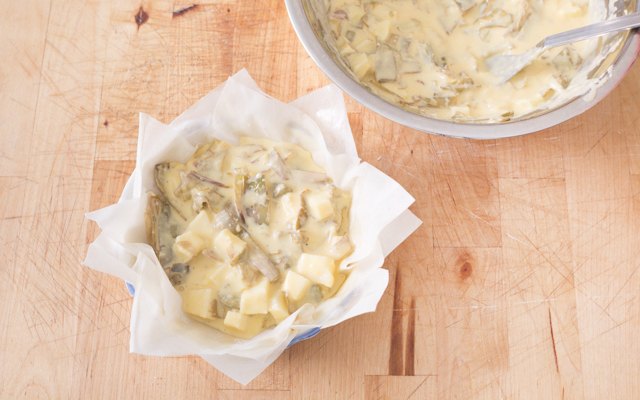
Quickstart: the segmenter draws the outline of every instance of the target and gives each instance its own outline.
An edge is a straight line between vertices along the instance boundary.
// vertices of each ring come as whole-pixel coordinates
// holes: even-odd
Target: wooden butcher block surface
[[[139,111],[168,122],[239,69],[246,68],[267,93],[286,102],[330,83],[303,50],[292,29],[282,0],[210,0],[199,2],[139,0],[24,0],[3,2],[0,12],[0,253],[0,399],[614,399],[640,399],[640,87],[640,65],[636,64],[618,87],[600,104],[573,120],[532,135],[504,140],[481,141],[441,138],[405,128],[367,110],[346,95],[347,109],[360,156],[398,181],[417,199],[411,210],[423,220],[422,226],[386,259],[391,281],[376,312],[352,319],[292,347],[246,388],[222,375],[198,357],[157,358],[128,353],[131,299],[120,280],[81,266],[89,242],[98,234],[97,226],[86,221],[83,213],[115,202],[134,166]]]

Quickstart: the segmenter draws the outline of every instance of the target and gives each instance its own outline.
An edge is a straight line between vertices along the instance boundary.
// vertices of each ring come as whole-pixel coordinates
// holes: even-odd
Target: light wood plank
[[[366,393],[364,398],[367,400],[401,400],[436,398],[436,389],[434,376],[366,376],[365,381]]]
[[[25,159],[34,135],[34,122],[40,86],[42,80],[41,71],[50,10],[50,0],[27,0],[19,2],[7,2],[0,10],[0,26],[2,26],[3,39],[0,43],[0,57],[3,61],[0,65],[0,141],[2,145],[0,149],[0,176],[26,176]]]
[[[558,178],[522,179],[500,179],[501,197],[503,244],[502,250],[504,266],[508,276],[507,297],[508,310],[509,368],[507,391],[508,396],[521,397],[535,390],[546,398],[583,398],[582,364],[575,294],[581,290],[575,285],[572,257],[572,247],[569,239],[569,224],[564,179]]]
[[[419,354],[425,354],[427,349],[435,349],[437,358],[424,366],[418,373],[437,375],[438,398],[471,398],[488,399],[504,397],[504,372],[508,370],[508,359],[509,353],[506,304],[503,295],[505,288],[505,276],[500,249],[473,249],[447,248],[437,250],[435,262],[441,272],[437,294],[438,298],[429,297],[422,301],[433,304],[417,308],[434,314],[434,316],[424,315],[424,319],[431,321],[436,330],[434,345],[418,350]],[[420,337],[431,332],[432,326],[427,326],[424,333],[418,331],[415,336]]]
[[[24,194],[17,199],[22,203],[22,219],[12,247],[16,254],[14,264],[18,268],[13,289],[2,294],[3,302],[13,304],[8,311],[14,324],[10,324],[2,337],[3,348],[11,348],[19,357],[20,368],[12,370],[3,381],[2,397],[11,398],[71,398],[77,389],[74,376],[79,366],[74,356],[84,350],[76,339],[87,334],[92,322],[94,330],[104,326],[93,320],[92,311],[79,301],[83,292],[99,301],[104,298],[81,283],[77,276],[85,273],[79,263],[83,256],[86,241],[83,221],[90,194],[93,153],[101,88],[102,61],[105,42],[102,32],[107,20],[105,3],[66,2],[52,4],[51,9],[35,6],[34,16],[48,15],[45,21],[34,22],[34,27],[42,22],[46,27],[46,42],[42,59],[42,69],[37,77],[38,98],[33,126],[33,141],[26,138],[15,149],[23,160],[22,167],[26,173]],[[31,370],[28,375],[19,371]]]
[[[431,200],[433,216],[434,239],[435,245],[439,247],[499,247],[501,243],[499,212],[499,198],[498,175],[495,145],[494,141],[481,141],[462,140],[458,142],[440,137],[430,137],[433,155],[433,178],[431,190]]]
[[[577,146],[568,151],[572,153],[565,162],[573,254],[576,286],[580,288],[576,296],[580,336],[580,350],[584,367],[583,374],[586,398],[598,398],[604,396],[633,398],[639,396],[640,387],[637,381],[629,371],[640,372],[640,362],[636,356],[640,351],[640,345],[635,338],[640,308],[638,262],[640,243],[637,226],[640,215],[633,205],[633,182],[629,169],[629,156],[616,133],[620,129],[621,119],[615,118],[616,110],[608,109],[609,103],[598,106],[600,114],[613,114],[607,126],[600,124],[599,130],[583,131]]]

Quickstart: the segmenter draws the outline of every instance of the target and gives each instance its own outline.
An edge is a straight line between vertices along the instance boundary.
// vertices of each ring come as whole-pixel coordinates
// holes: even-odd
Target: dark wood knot
[[[148,21],[149,17],[148,13],[144,10],[142,6],[141,6],[138,11],[134,17],[134,19],[139,29],[141,25],[142,25]]]

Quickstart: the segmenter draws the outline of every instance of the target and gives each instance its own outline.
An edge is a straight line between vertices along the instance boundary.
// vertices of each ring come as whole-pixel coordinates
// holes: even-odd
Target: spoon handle
[[[615,31],[634,28],[640,26],[640,12],[636,12],[631,14],[611,19],[549,36],[541,43],[543,47],[553,47],[603,35]]]

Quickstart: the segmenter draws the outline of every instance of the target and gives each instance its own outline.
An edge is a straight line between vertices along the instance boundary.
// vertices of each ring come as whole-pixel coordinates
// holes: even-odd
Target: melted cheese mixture
[[[200,147],[187,163],[169,162],[157,164],[155,178],[160,195],[150,195],[146,217],[148,238],[169,278],[182,297],[184,311],[193,318],[234,336],[249,338],[285,319],[305,303],[317,304],[336,293],[347,276],[336,267],[353,250],[349,235],[350,194],[334,186],[326,174],[312,159],[310,153],[297,145],[243,137],[236,146],[218,140]]]
[[[436,118],[472,122],[492,122],[513,119],[539,109],[561,96],[587,57],[594,52],[594,42],[586,41],[550,49],[509,81],[505,83],[488,71],[485,60],[493,55],[521,53],[533,47],[546,36],[592,23],[587,0],[379,0],[329,0],[329,24],[340,55],[356,77],[375,93],[389,101],[415,112]]]

